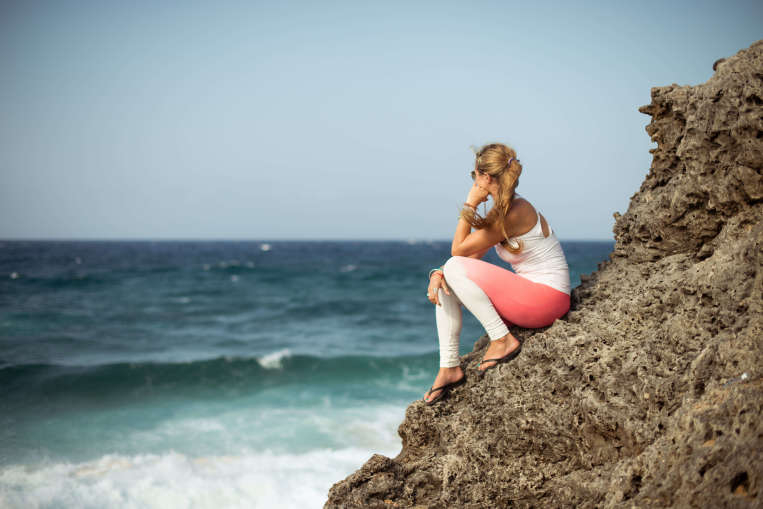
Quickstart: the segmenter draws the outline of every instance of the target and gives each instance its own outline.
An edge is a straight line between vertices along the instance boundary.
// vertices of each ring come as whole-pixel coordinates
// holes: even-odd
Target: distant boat
[[[263,251],[267,251],[271,250],[271,245],[266,243],[262,243],[264,244],[261,244],[260,249]]]

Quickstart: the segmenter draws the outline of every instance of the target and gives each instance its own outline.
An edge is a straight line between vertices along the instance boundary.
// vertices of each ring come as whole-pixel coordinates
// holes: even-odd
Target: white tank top
[[[511,253],[499,243],[495,247],[499,257],[510,264],[516,273],[534,282],[545,284],[569,295],[571,290],[568,265],[562,248],[553,230],[549,227],[549,237],[544,237],[539,214],[536,209],[537,223],[530,231],[517,237],[510,238],[509,242],[512,247],[516,246],[518,241],[522,239],[523,245],[522,251],[516,254]]]

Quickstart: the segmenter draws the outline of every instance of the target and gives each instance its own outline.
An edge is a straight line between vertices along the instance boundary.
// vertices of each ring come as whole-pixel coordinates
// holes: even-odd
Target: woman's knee
[[[449,258],[443,266],[443,272],[446,280],[446,282],[449,276],[459,275],[463,275],[465,273],[464,269],[464,265],[463,261],[468,258],[461,256],[453,256]]]

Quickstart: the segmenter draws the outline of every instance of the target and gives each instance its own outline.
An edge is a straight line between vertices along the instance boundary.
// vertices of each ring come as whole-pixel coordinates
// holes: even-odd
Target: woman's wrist
[[[433,275],[434,274],[439,274],[440,277],[443,277],[443,274],[442,267],[440,267],[430,270],[428,278],[430,281]]]

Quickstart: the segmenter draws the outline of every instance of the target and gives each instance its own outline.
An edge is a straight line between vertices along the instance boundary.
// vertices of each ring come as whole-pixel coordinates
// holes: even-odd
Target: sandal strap
[[[446,384],[436,388],[430,388],[429,394],[433,393],[432,392],[449,388],[461,382],[465,378],[462,378],[457,381]]]
[[[498,362],[507,360],[514,357],[514,356],[518,355],[521,350],[521,344],[520,347],[519,347],[506,355],[504,357],[500,358],[485,359],[480,362],[480,364],[493,361],[494,362]]]
[[[442,387],[439,387],[435,389],[431,386],[430,389],[426,394],[424,398],[423,398],[425,402],[430,403],[438,399],[443,396],[442,392],[439,393],[435,396],[433,396],[433,393],[442,389]],[[427,398],[433,398],[428,400],[427,399]]]

